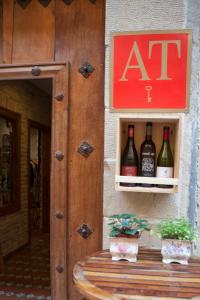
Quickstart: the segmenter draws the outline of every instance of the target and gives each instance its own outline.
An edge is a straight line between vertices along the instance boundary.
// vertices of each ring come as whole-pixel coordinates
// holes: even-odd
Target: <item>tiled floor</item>
[[[31,245],[27,247],[20,251],[5,262],[5,272],[0,274],[0,299],[12,300],[17,299],[22,300],[26,299],[41,300],[47,300],[51,299],[50,294],[50,251],[49,236],[45,235],[40,235],[32,239]]]

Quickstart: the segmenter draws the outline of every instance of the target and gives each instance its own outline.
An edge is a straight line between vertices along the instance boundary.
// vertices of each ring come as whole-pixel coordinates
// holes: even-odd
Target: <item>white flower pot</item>
[[[174,262],[182,264],[188,264],[188,260],[191,256],[192,248],[192,243],[189,241],[185,241],[173,239],[166,239],[162,240],[162,246],[161,253],[163,258],[162,261],[163,263],[168,264]]]
[[[118,237],[111,237],[110,240],[110,251],[112,256],[112,260],[117,261],[123,259],[131,262],[135,262],[137,261],[138,247],[138,238],[134,238]]]

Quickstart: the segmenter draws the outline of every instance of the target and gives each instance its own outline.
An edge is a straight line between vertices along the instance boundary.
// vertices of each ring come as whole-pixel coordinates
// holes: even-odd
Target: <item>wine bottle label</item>
[[[135,166],[122,166],[122,170],[121,175],[124,176],[137,176],[137,167]]]
[[[173,176],[173,167],[157,167],[156,177],[167,178],[172,178]]]
[[[142,152],[142,156],[153,156],[154,158],[155,154],[154,152],[153,152]]]
[[[142,176],[154,176],[154,158],[150,157],[144,157],[142,160],[142,169],[141,167]]]

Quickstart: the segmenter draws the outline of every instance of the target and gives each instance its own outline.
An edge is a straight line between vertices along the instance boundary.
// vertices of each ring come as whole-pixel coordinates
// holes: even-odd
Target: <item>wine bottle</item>
[[[156,152],[156,148],[154,143],[152,139],[152,124],[151,122],[147,122],[146,125],[146,137],[144,142],[142,143],[140,151],[140,176],[145,177],[155,177],[156,170],[155,168]],[[141,186],[146,187],[152,187],[155,185],[151,184],[143,184],[142,182]]]
[[[126,145],[122,156],[121,163],[121,175],[124,176],[137,176],[138,170],[138,157],[134,142],[134,125],[128,125],[128,137]],[[122,186],[128,186],[133,187],[137,185],[134,183],[121,183]]]
[[[169,139],[169,127],[164,127],[163,130],[163,141],[161,149],[158,155],[157,162],[157,164],[156,177],[167,178],[171,178],[173,177],[173,173],[174,161],[172,153],[170,146]],[[171,188],[174,186],[168,185],[163,185],[159,184],[158,187],[163,188]]]

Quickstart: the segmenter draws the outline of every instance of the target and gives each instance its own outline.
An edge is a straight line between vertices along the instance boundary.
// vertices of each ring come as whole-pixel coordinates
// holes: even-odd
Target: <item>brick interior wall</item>
[[[51,98],[44,92],[27,81],[8,81],[6,82],[0,82],[0,107],[19,113],[21,116],[21,135],[20,139],[21,147],[21,189],[21,207],[19,211],[13,214],[7,215],[0,218],[0,239],[2,250],[4,256],[14,251],[28,242],[28,169],[27,155],[28,147],[28,121],[29,119],[40,123],[46,125],[50,126],[51,122]]]

